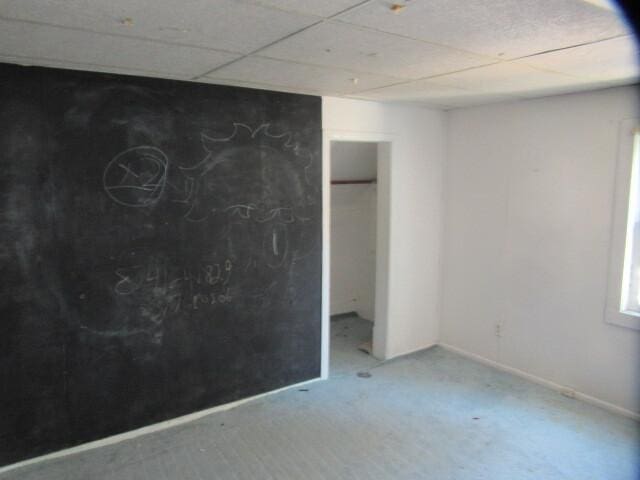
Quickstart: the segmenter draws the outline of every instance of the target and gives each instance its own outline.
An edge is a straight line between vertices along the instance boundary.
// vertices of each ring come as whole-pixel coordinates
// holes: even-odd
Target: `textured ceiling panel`
[[[354,24],[459,48],[464,50],[505,59],[518,57],[629,33],[625,25],[614,12],[579,0],[503,0],[491,2],[484,0],[437,0],[396,2],[406,7],[394,13],[390,8],[391,2],[384,0],[377,0],[363,7],[341,15],[338,19]]]
[[[98,34],[33,24],[0,20],[0,55],[23,57],[33,64],[41,64],[38,60],[51,60],[73,64],[87,64],[90,71],[90,65],[148,71],[188,77],[198,75],[214,67],[237,58],[237,55],[200,48],[161,44],[149,41],[130,38],[109,36]]]
[[[639,72],[635,40],[609,0],[180,0],[0,0],[0,61],[78,69],[188,79],[291,92],[359,97],[382,101],[408,102],[445,108],[587,90],[638,82]]]
[[[542,90],[533,90],[521,92],[517,95],[521,98],[538,98],[546,96],[555,95],[568,94],[607,88],[621,86],[630,84],[630,81],[620,80],[603,80],[601,81],[585,81],[584,83],[568,85],[552,85]]]
[[[260,83],[289,88],[299,88],[306,91],[316,91],[326,95],[340,95],[373,88],[402,81],[400,79],[372,74],[354,72],[331,68],[311,66],[283,61],[257,57],[247,57],[215,71],[209,78],[219,78],[229,80],[236,80],[246,83],[259,81]]]
[[[441,85],[435,81],[429,80],[419,80],[403,84],[386,87],[360,93],[353,95],[355,97],[372,100],[422,104],[440,107],[445,107],[458,106],[463,104],[467,105],[513,99],[513,97],[488,93],[481,93],[445,85]]]
[[[517,62],[537,67],[556,71],[573,75],[587,77],[600,80],[638,80],[640,72],[638,65],[638,54],[635,38],[627,36],[601,42],[528,57]]]
[[[263,90],[291,93],[311,95],[317,96],[322,95],[321,92],[313,90],[309,90],[298,87],[292,88],[267,84],[256,82],[247,82],[236,80],[232,80],[219,78],[215,78],[204,76],[197,80],[198,82],[219,85],[224,85]]]
[[[518,100],[518,98],[506,95],[488,94],[479,94],[469,93],[463,95],[453,96],[441,99],[443,109],[447,110],[455,108],[459,108],[475,106]]]
[[[255,0],[255,2],[264,5],[279,8],[284,10],[309,14],[325,17],[329,17],[356,5],[363,3],[363,0]]]
[[[0,16],[112,34],[125,35],[236,52],[247,53],[281,38],[315,22],[318,18],[264,7],[241,0],[182,0],[178,1],[136,0],[3,0],[0,4]]]
[[[315,64],[324,66],[350,69],[397,77],[415,79],[490,63],[495,61],[486,57],[463,53],[456,50],[430,45],[423,42],[403,38],[393,35],[350,27],[344,24],[327,22],[310,28],[261,51],[260,55],[275,58]]]
[[[46,59],[37,59],[0,54],[0,63],[4,63],[15,64],[28,67],[35,66],[84,71],[119,74],[180,80],[187,81],[193,76],[166,72],[156,72],[149,70],[141,70],[136,68],[126,67],[103,66],[84,63],[75,63],[67,61],[61,61]]]
[[[546,95],[555,88],[569,88],[574,85],[579,86],[586,82],[582,79],[558,73],[543,71],[522,64],[508,63],[502,63],[442,76],[437,78],[438,83],[444,85],[482,93],[518,95],[524,92],[534,92],[541,95]]]

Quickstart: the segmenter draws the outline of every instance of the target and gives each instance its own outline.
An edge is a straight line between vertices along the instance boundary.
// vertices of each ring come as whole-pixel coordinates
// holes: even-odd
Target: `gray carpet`
[[[19,469],[0,476],[1,480],[82,480],[267,479],[273,480],[298,479],[342,479],[517,480],[521,479],[638,480],[640,430],[638,423],[575,400],[513,376],[459,357],[438,347],[382,364],[355,348],[370,335],[371,324],[358,318],[343,318],[332,323],[332,379],[312,384],[304,391],[293,389],[177,427],[114,445]],[[370,371],[371,378],[357,377],[358,371]]]

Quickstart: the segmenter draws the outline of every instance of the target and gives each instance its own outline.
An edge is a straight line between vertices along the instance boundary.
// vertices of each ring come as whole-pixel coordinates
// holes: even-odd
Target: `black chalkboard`
[[[125,431],[312,378],[320,375],[321,241],[321,103],[318,97],[147,78],[0,65],[0,463],[6,464]]]

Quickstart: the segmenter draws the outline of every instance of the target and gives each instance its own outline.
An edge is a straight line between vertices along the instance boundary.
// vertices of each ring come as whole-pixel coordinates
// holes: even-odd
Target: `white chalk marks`
[[[230,309],[260,311],[277,304],[292,305],[291,281],[305,268],[300,262],[319,247],[317,231],[313,219],[317,218],[319,189],[308,180],[314,155],[296,143],[293,132],[274,133],[267,123],[254,128],[242,123],[234,123],[232,133],[218,136],[206,132],[195,132],[199,143],[194,154],[193,145],[165,146],[179,161],[171,159],[159,147],[144,145],[128,148],[114,156],[106,165],[103,175],[104,190],[115,205],[112,210],[136,209],[151,226],[143,234],[151,246],[156,234],[179,241],[180,248],[159,254],[153,246],[144,248],[144,255],[129,256],[122,251],[123,260],[113,267],[112,287],[115,298],[125,311],[137,311],[131,318],[132,331],[140,330],[151,332],[155,343],[161,342],[164,322],[191,319],[212,319]]]
[[[274,133],[270,130],[270,124],[265,123],[254,129],[244,123],[233,123],[233,133],[218,138],[200,131],[200,138],[205,157],[188,166],[178,165],[171,170],[168,156],[158,147],[147,145],[134,146],[115,155],[105,168],[103,175],[103,187],[108,196],[119,205],[133,208],[154,207],[164,195],[169,195],[171,203],[186,205],[182,217],[190,222],[202,222],[210,215],[222,210],[246,217],[252,212],[257,222],[266,222],[277,216],[286,217],[285,223],[294,223],[292,205],[283,204],[284,199],[293,197],[295,204],[303,198],[303,192],[308,181],[308,169],[313,156],[294,141],[292,132]],[[243,191],[249,194],[232,202],[232,190]],[[215,200],[227,200],[227,205],[221,205]],[[216,207],[209,206],[213,198]],[[233,176],[234,170],[241,174]],[[237,184],[239,178],[243,185]]]
[[[272,226],[270,230],[265,233],[264,240],[264,251],[266,263],[270,268],[274,269],[282,266],[284,262],[288,257],[289,239],[289,233],[286,224],[281,224],[277,223]]]
[[[162,196],[167,180],[169,161],[163,151],[156,147],[150,146],[137,146],[123,151],[115,156],[105,168],[103,176],[103,184],[105,191],[113,201],[121,205],[135,208],[147,207],[156,203]]]
[[[226,258],[217,261],[211,258],[193,262],[188,262],[150,254],[142,263],[117,267],[114,272],[116,279],[113,290],[123,303],[134,309],[136,314],[130,318],[130,324],[123,331],[130,335],[144,333],[148,335],[152,343],[161,344],[164,330],[163,325],[166,319],[178,315],[191,315],[194,311],[218,305],[222,306],[232,303],[234,299],[230,291],[233,275],[234,262]],[[95,329],[94,333],[108,336],[108,332]]]

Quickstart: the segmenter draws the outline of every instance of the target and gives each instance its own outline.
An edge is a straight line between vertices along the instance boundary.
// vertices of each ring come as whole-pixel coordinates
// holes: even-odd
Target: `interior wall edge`
[[[400,358],[412,355],[418,353],[426,351],[435,347],[439,345],[439,343],[435,342],[424,346],[422,346],[405,351],[399,352],[394,352],[392,356],[387,357],[384,361],[396,360]]]

